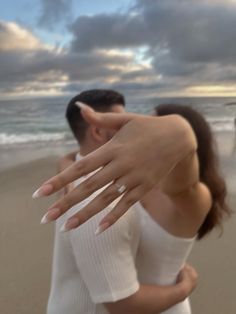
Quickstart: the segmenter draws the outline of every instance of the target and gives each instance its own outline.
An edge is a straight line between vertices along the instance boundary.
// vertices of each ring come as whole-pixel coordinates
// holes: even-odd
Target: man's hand
[[[197,273],[193,267],[186,264],[181,271],[178,277],[176,284],[170,285],[161,286],[155,285],[140,285],[140,289],[136,293],[125,299],[119,300],[120,301],[105,304],[110,314],[115,314],[123,313],[148,314],[161,313],[166,310],[183,301],[190,295],[195,288],[197,284],[198,277]]]
[[[196,287],[198,282],[198,275],[195,269],[191,266],[187,264],[186,264],[181,271],[178,276],[177,280],[177,284],[181,285],[183,290],[183,300],[191,294]]]

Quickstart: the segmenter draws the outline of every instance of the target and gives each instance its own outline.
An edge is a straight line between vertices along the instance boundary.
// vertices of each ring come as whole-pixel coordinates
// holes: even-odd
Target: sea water
[[[0,170],[23,162],[51,155],[61,155],[68,151],[77,147],[77,145],[70,131],[65,118],[65,111],[70,98],[64,97],[57,97],[53,98],[42,98],[11,100],[0,100]],[[236,98],[208,98],[158,98],[143,104],[127,104],[127,110],[129,111],[147,114],[152,113],[155,106],[159,104],[171,103],[186,104],[194,107],[204,114],[217,138],[220,156],[232,156],[234,150],[235,140]]]

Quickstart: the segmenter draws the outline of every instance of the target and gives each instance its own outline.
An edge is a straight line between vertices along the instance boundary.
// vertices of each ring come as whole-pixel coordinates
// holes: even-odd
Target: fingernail
[[[53,187],[51,184],[46,184],[42,186],[33,193],[32,198],[35,199],[40,198],[40,197],[48,195],[51,191],[52,193]]]
[[[78,102],[75,102],[75,105],[81,109],[86,109],[87,106],[83,103],[81,102],[76,101]]]
[[[79,223],[79,219],[75,217],[73,218],[68,219],[68,221],[64,223],[60,229],[60,232],[65,232],[75,228],[78,227]]]
[[[98,235],[105,231],[110,225],[107,221],[106,223],[104,223],[98,226],[98,227],[95,232],[95,235]]]
[[[42,218],[40,224],[45,224],[49,222],[47,215],[47,212]]]
[[[56,208],[54,208],[52,209],[45,214],[42,218],[40,223],[43,224],[49,223],[50,222],[56,219],[57,219],[60,214],[60,209]]]
[[[90,110],[90,111],[94,111],[91,107],[81,102],[77,102],[79,101],[75,102],[75,105],[81,109]]]

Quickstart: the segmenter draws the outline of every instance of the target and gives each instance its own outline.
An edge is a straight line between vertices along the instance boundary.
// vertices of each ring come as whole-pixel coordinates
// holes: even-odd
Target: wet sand
[[[41,226],[39,223],[48,205],[52,203],[54,198],[37,200],[33,201],[30,196],[40,183],[55,173],[55,156],[35,161],[4,171],[0,172],[0,197],[1,201],[0,220],[0,245],[1,249],[0,258],[0,314],[45,314],[45,310],[50,286],[51,263],[53,243],[53,224]],[[236,230],[236,214],[224,224],[224,232],[222,238],[217,238],[217,232],[211,235],[196,245],[191,256],[190,261],[197,269],[199,273],[199,285],[192,296],[192,302],[193,314],[236,314],[236,308],[236,252],[235,248]],[[232,207],[236,209],[236,195],[231,192],[230,201]],[[236,191],[233,186],[229,191]]]

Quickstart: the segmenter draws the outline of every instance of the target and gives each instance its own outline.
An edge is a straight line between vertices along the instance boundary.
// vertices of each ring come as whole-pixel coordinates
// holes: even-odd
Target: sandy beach
[[[51,263],[53,243],[53,224],[41,226],[39,223],[48,205],[52,203],[53,198],[43,199],[32,201],[31,195],[41,182],[55,173],[55,157],[49,157],[11,168],[0,173],[0,196],[1,200],[0,223],[0,244],[1,248],[0,267],[0,314],[45,314],[45,309],[50,286]],[[235,269],[236,261],[235,245],[236,233],[236,217],[234,214],[229,221],[225,222],[223,236],[218,239],[218,234],[214,233],[196,245],[189,261],[197,268],[199,275],[199,285],[192,296],[192,306],[194,314],[236,314],[236,300],[235,296],[236,282],[236,273]],[[236,208],[236,194],[230,193],[230,201],[232,208]],[[229,190],[234,192],[234,186]]]

